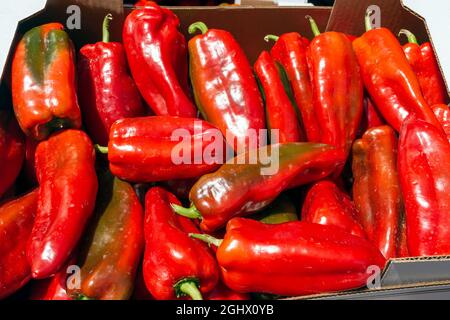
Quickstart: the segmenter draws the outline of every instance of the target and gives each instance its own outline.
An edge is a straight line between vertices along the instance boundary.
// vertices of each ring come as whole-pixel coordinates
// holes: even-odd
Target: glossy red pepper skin
[[[188,77],[186,40],[178,30],[179,21],[176,15],[168,9],[159,7],[156,3],[148,1],[145,6],[134,10],[128,15],[125,21],[123,31],[123,41],[131,72],[134,80],[140,92],[150,107],[156,115],[168,115],[184,117],[196,117],[197,113],[195,106],[190,100],[188,91],[187,82]]]
[[[358,131],[363,111],[363,102],[364,92],[359,65],[352,47],[352,43],[345,34],[334,32],[326,32],[315,37],[309,46],[308,61],[313,91],[313,101],[320,137],[317,142],[329,144],[342,149],[348,154]]]
[[[23,135],[13,115],[3,109],[0,113],[0,189],[0,198],[11,188],[20,172],[25,156],[25,143]]]
[[[206,297],[206,300],[214,300],[231,301],[246,300],[250,300],[250,295],[246,293],[242,293],[236,292],[226,287],[220,280],[218,284]]]
[[[130,118],[145,115],[146,111],[143,105],[141,97],[137,88],[129,73],[124,49],[121,43],[115,42],[101,42],[86,45],[81,48],[78,60],[78,93],[80,106],[83,114],[83,122],[93,142],[103,145],[107,144],[111,125],[117,120],[124,118]]]
[[[314,109],[312,88],[308,66],[307,59],[309,40],[297,33],[293,32],[281,35],[277,40],[270,53],[273,58],[284,67],[292,88],[297,107],[301,116],[302,124],[308,140],[314,142],[320,141],[320,136],[318,120]]]
[[[404,206],[400,188],[399,175],[397,167],[397,149],[398,141],[394,130],[388,126],[370,128],[362,137],[353,144],[353,161],[352,166],[354,179],[353,192],[353,198],[358,210],[357,219],[364,228],[368,237],[380,250],[387,259],[405,256],[406,236]]]
[[[302,295],[335,291],[357,288],[365,285],[369,276],[367,267],[374,265],[384,268],[385,260],[377,248],[364,238],[354,236],[337,227],[297,221],[274,225],[261,223],[253,220],[241,218],[234,218],[228,223],[225,237],[217,251],[217,258],[222,271],[224,283],[230,288],[238,292],[259,292],[283,295]]]
[[[62,24],[56,23],[49,23],[32,29],[26,33],[18,45],[12,63],[12,91],[14,110],[20,126],[26,135],[38,140],[44,139],[52,132],[61,128],[81,128],[81,115],[77,100],[75,81],[74,48]]]
[[[416,256],[445,255],[450,254],[450,201],[450,169],[450,144],[446,137],[440,130],[424,121],[411,117],[405,121],[400,134],[398,163],[401,188],[405,203],[408,248],[411,255]]]
[[[31,278],[31,271],[26,256],[26,251],[27,241],[31,233],[34,221],[37,203],[38,192],[35,190],[20,198],[7,202],[0,206],[0,233],[2,237],[0,244],[0,300],[15,292],[27,283]]]
[[[315,184],[309,191],[304,202],[302,210],[302,221],[339,227],[356,236],[366,238],[364,230],[357,220],[358,213],[355,204],[351,201],[350,197],[340,190],[333,182],[324,180]]]
[[[95,169],[95,153],[92,143],[87,135],[82,131],[70,129],[54,134],[47,140],[40,143],[36,150],[35,157],[36,171],[39,184],[38,206],[35,221],[27,250],[27,255],[32,271],[32,276],[37,279],[49,277],[55,274],[63,265],[72,252],[83,232],[84,228],[94,209],[98,185]]]
[[[278,130],[278,143],[295,142],[304,141],[303,133],[297,118],[296,109],[287,90],[291,90],[285,86],[289,86],[289,83],[282,83],[285,76],[282,66],[275,62],[267,51],[263,51],[258,58],[254,66],[254,69],[263,91],[264,102],[265,106],[267,126],[269,130]]]
[[[225,154],[217,154],[217,162],[214,154],[210,160],[207,153],[211,143],[210,138],[219,135],[218,139],[214,145],[220,146],[222,151],[226,149],[224,139],[216,128],[207,122],[196,118],[184,118],[168,116],[153,116],[149,117],[122,119],[115,122],[111,128],[108,150],[108,157],[110,164],[110,169],[113,174],[124,180],[134,182],[145,182],[164,181],[174,179],[184,179],[198,177],[216,170],[224,160]],[[179,156],[181,151],[185,152],[182,160]],[[177,131],[180,135],[174,136]],[[196,159],[201,155],[202,159]],[[186,161],[181,161],[187,157]],[[175,162],[174,157],[178,158]]]
[[[260,130],[265,128],[264,109],[258,86],[250,65],[244,52],[235,39],[228,31],[213,29],[208,30],[204,24],[197,23],[190,26],[190,33],[195,32],[197,28],[201,29],[203,34],[193,37],[188,43],[190,62],[190,76],[196,102],[204,118],[219,128],[227,138],[227,142],[239,153],[255,148],[259,145]],[[252,135],[252,130],[257,131],[253,134],[258,137],[258,141],[251,141]]]
[[[174,299],[184,294],[180,290],[180,283],[184,281],[193,282],[197,285],[202,294],[206,294],[214,289],[218,281],[219,275],[219,270],[212,252],[206,245],[200,241],[189,237],[188,233],[199,233],[193,221],[175,214],[170,203],[180,204],[175,196],[161,188],[155,186],[146,194],[145,215],[145,224],[144,229],[146,245],[143,266],[144,279],[148,289],[154,298],[158,300]]]
[[[449,141],[450,141],[450,107],[444,104],[433,105],[432,109],[436,116],[436,117],[441,124],[446,134]]]
[[[440,126],[430,107],[425,100],[422,94],[418,80],[407,60],[400,44],[396,37],[386,28],[374,29],[369,31],[353,42],[353,47],[360,65],[365,86],[372,100],[386,121],[395,129],[399,131],[404,120],[411,114],[436,126]]]

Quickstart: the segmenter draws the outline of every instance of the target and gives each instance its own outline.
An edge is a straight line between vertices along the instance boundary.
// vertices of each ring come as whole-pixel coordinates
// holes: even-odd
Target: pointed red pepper
[[[433,105],[432,109],[436,116],[436,117],[441,124],[446,134],[449,141],[450,141],[450,107],[444,104]]]

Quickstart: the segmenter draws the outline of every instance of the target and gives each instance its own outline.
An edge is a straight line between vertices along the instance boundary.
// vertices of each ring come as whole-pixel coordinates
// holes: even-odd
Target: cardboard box
[[[263,49],[269,49],[274,44],[267,44],[262,38],[267,34],[280,34],[292,31],[297,31],[308,37],[313,37],[309,24],[304,17],[309,14],[315,18],[321,30],[333,30],[358,35],[364,32],[364,16],[367,6],[378,5],[382,14],[382,25],[389,28],[396,34],[401,28],[406,28],[414,32],[420,42],[432,40],[424,19],[402,5],[401,0],[336,0],[335,7],[255,7],[241,6],[219,7],[177,7],[171,8],[180,18],[182,30],[188,39],[187,28],[191,23],[201,20],[212,28],[222,28],[230,31],[238,40],[252,63]],[[133,7],[123,5],[121,0],[48,0],[45,9],[19,23],[11,48],[7,62],[2,72],[2,84],[7,86],[10,75],[11,58],[16,44],[24,33],[34,26],[57,20],[65,25],[71,14],[67,9],[74,5],[79,7],[81,15],[81,29],[67,29],[77,49],[86,44],[101,41],[101,23],[106,13],[111,13],[115,16],[111,26],[111,41],[120,41],[123,21]],[[386,297],[399,294],[419,293],[423,291],[444,293],[450,298],[450,257],[423,257],[421,258],[393,259],[389,262],[381,277],[381,289],[315,296],[309,298],[355,298]],[[447,80],[450,80],[450,70],[447,70]]]

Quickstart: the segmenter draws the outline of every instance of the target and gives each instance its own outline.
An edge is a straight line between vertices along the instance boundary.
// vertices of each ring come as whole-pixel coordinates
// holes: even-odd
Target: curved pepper
[[[123,31],[123,40],[126,53],[133,78],[140,92],[152,110],[158,115],[167,115],[185,117],[196,117],[197,113],[196,109],[189,97],[186,41],[183,35],[178,31],[179,21],[176,15],[168,9],[159,7],[155,2],[147,1],[144,6],[134,10],[128,15],[125,21]]]
[[[261,145],[260,139],[265,138],[260,135],[259,130],[265,129],[264,109],[258,86],[245,53],[230,33],[223,30],[209,29],[201,22],[196,22],[189,27],[190,34],[200,30],[203,34],[193,37],[188,43],[190,62],[190,76],[196,102],[204,118],[219,128],[237,153],[243,152]]]
[[[302,210],[302,221],[321,224],[324,225],[331,225],[339,227],[356,236],[367,238],[363,228],[357,221],[358,211],[355,205],[347,195],[343,192],[331,181],[322,181],[313,185],[313,186],[309,191],[304,202]]]
[[[95,44],[89,44],[82,47],[80,51],[78,66],[78,90],[80,106],[83,113],[83,121],[94,143],[98,143],[103,145],[107,144],[111,125],[117,120],[124,118],[130,118],[145,115],[145,111],[140,94],[134,82],[129,73],[124,49],[121,43],[115,42],[109,42],[109,34],[108,29],[110,20],[112,20],[112,16],[108,13],[103,23],[103,41]]]
[[[354,179],[353,192],[353,198],[357,208],[357,219],[364,228],[368,237],[380,250],[384,256],[388,259],[407,255],[406,243],[404,207],[400,187],[397,166],[397,147],[398,143],[395,132],[390,126],[382,126],[370,129],[363,135],[362,139],[355,141],[353,148],[353,162],[352,166]]]
[[[446,255],[450,254],[450,192],[450,144],[445,136],[440,130],[424,121],[410,117],[404,124],[400,134],[398,163],[401,188],[405,203],[406,215],[407,239],[409,252],[413,256]]]
[[[206,241],[219,247],[216,255],[221,270],[224,283],[233,290],[239,292],[259,292],[282,295],[302,295],[352,289],[363,287],[367,282],[369,276],[368,267],[373,266],[384,268],[385,260],[377,248],[364,238],[357,237],[337,227],[298,221],[274,225],[261,223],[253,220],[241,218],[234,218],[228,222],[225,238],[221,241],[206,235],[191,234],[192,237]]]
[[[450,141],[450,109],[447,105],[443,104],[433,105],[432,109],[436,116],[436,117],[441,124],[446,134],[449,141]]]
[[[346,35],[342,33],[332,32],[320,33],[313,19],[309,17],[315,37],[311,42],[308,53],[308,61],[313,91],[314,110],[320,138],[317,142],[329,144],[342,149],[348,154],[358,131],[363,111],[363,100],[364,94],[359,65],[352,47],[352,43]]]
[[[418,80],[407,60],[405,55],[399,42],[392,32],[385,28],[375,29],[371,30],[369,11],[366,17],[367,32],[359,38],[353,42],[353,47],[361,67],[362,76],[367,90],[372,100],[387,122],[395,129],[399,131],[403,121],[411,114],[436,126],[440,126],[430,107],[426,102],[422,94]]]
[[[60,23],[51,23],[34,28],[27,32],[19,43],[12,62],[12,90],[14,110],[18,121],[25,134],[39,140],[45,139],[53,131],[63,128],[81,128],[81,115],[77,100],[75,82],[74,49],[69,37]]]
[[[25,251],[28,239],[31,233],[35,216],[38,192],[35,190],[22,197],[3,204],[0,208],[0,233],[2,236],[2,241],[0,241],[0,300],[13,293],[25,285],[31,278],[31,271],[26,256]]]
[[[207,122],[199,119],[167,116],[153,116],[148,117],[123,119],[116,121],[111,128],[109,143],[107,152],[111,171],[114,175],[124,180],[135,182],[148,182],[199,177],[207,173],[214,171],[224,162],[226,149],[225,142],[219,130]],[[107,151],[99,148],[102,153]]]
[[[39,191],[37,211],[35,221],[27,250],[28,259],[31,266],[33,278],[44,278],[54,275],[63,265],[72,252],[81,236],[87,221],[93,213],[98,185],[95,169],[95,153],[92,143],[89,138],[84,132],[70,129],[54,134],[47,140],[40,143],[36,150],[36,172],[39,184]]]
[[[195,184],[190,193],[190,198],[192,205],[190,209],[174,206],[177,213],[193,218],[202,218],[200,228],[206,232],[213,232],[227,223],[232,217],[245,215],[259,211],[274,201],[281,192],[287,189],[306,184],[327,177],[346,161],[343,151],[327,145],[310,143],[287,143],[264,147],[242,154],[224,164],[218,171],[204,176]],[[256,159],[254,163],[249,164],[245,159]]]
[[[130,184],[112,176],[108,173],[101,173],[100,178],[100,187],[93,221],[90,230],[87,234],[87,239],[81,249],[83,256],[80,260],[81,274],[81,287],[68,290],[72,296],[80,296],[98,300],[127,300],[132,294],[137,268],[142,256],[144,246],[143,225],[144,214],[139,200],[133,188]]]
[[[297,122],[296,108],[293,99],[289,94],[290,86],[288,82],[282,66],[276,63],[267,51],[263,51],[258,58],[254,66],[255,73],[261,85],[264,99],[267,123],[268,130],[278,130],[278,143],[297,142],[304,140],[303,133],[298,121]],[[276,142],[271,141],[272,144]]]
[[[148,289],[154,298],[159,300],[170,299],[188,295],[194,300],[202,300],[202,294],[206,294],[214,289],[218,281],[219,271],[212,252],[203,242],[189,238],[188,233],[197,233],[198,229],[192,221],[174,213],[170,205],[171,203],[180,204],[175,196],[161,188],[156,187],[151,189],[146,195],[145,216],[145,252],[143,266],[144,279]]]
[[[3,110],[4,111],[0,111],[0,199],[5,193],[14,183],[21,170],[25,155],[25,142],[22,134],[13,115],[8,112]]]
[[[444,81],[441,74],[437,60],[430,42],[423,43],[422,45],[419,45],[417,39],[414,34],[407,30],[402,29],[399,34],[399,35],[403,34],[407,36],[408,40],[408,44],[404,45],[403,48],[405,54],[408,61],[416,75],[424,98],[428,105],[443,104],[448,101],[448,96]]]

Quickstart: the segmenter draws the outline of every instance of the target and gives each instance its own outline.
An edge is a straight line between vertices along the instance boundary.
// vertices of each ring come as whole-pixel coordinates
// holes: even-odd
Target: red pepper
[[[255,73],[261,84],[265,104],[267,124],[269,130],[278,130],[278,143],[293,142],[298,142],[304,140],[302,130],[297,120],[296,109],[292,98],[289,94],[290,88],[288,83],[282,66],[275,62],[267,51],[263,51],[258,58],[254,66]]]
[[[33,191],[22,197],[3,204],[0,208],[0,234],[3,238],[0,242],[0,300],[15,292],[27,283],[31,277],[31,272],[30,267],[26,258],[25,250],[29,236],[30,236],[34,221],[37,201],[37,191]]]
[[[321,34],[312,18],[308,16],[315,36],[309,47],[308,61],[313,90],[314,111],[316,116],[319,135],[319,142],[327,143],[343,150],[348,154],[358,131],[363,111],[363,86],[358,62],[352,48],[352,43],[344,33],[328,32]],[[311,125],[305,122],[306,126]]]
[[[236,292],[232,290],[227,287],[220,281],[219,281],[218,285],[207,295],[205,300],[220,300],[224,301],[228,300],[232,301],[243,300],[250,300],[250,296],[248,295],[249,294]]]
[[[188,74],[186,41],[183,35],[178,31],[179,21],[176,15],[168,9],[159,7],[156,3],[149,1],[144,6],[134,10],[128,15],[124,23],[123,36],[124,45],[132,75],[140,92],[152,110],[158,115],[168,115],[186,117],[196,117],[197,113],[196,109],[189,97],[189,89],[187,85]]]
[[[441,124],[446,134],[449,141],[450,141],[450,110],[448,106],[444,104],[433,105],[432,109],[436,116],[438,120]]]
[[[430,42],[423,43],[422,45],[419,45],[417,39],[414,34],[407,30],[403,29],[399,32],[399,36],[403,34],[407,36],[408,40],[408,44],[404,45],[403,48],[405,54],[408,61],[416,75],[425,100],[428,105],[443,104],[448,101],[448,96],[444,81],[442,77],[438,63],[431,44]]]
[[[81,48],[78,64],[78,90],[80,105],[83,115],[83,121],[93,141],[103,145],[107,144],[111,125],[118,119],[135,117],[145,115],[145,110],[140,95],[133,80],[129,74],[124,48],[121,43],[115,42],[109,42],[109,33],[108,29],[110,20],[113,18],[109,13],[105,18],[103,24],[103,41],[95,44],[88,44]]]
[[[124,180],[135,182],[148,182],[199,177],[205,174],[216,170],[225,159],[225,143],[219,131],[207,122],[199,119],[167,116],[153,116],[149,117],[124,119],[116,121],[111,128],[108,150],[100,147],[100,152],[108,152],[108,157],[110,164],[110,169],[113,174]]]
[[[408,115],[412,114],[436,126],[440,126],[430,107],[426,102],[422,94],[420,86],[415,74],[409,64],[398,40],[387,28],[371,29],[370,16],[370,10],[366,15],[366,28],[368,31],[358,39],[353,42],[353,47],[361,67],[363,79],[367,90],[372,100],[387,122],[395,129],[399,131],[402,123]]]
[[[204,240],[218,247],[217,256],[225,285],[237,292],[259,292],[282,295],[302,295],[359,288],[365,286],[369,277],[368,266],[384,267],[385,260],[377,248],[364,238],[357,237],[337,227],[297,221],[280,224],[266,224],[249,219],[239,218],[233,218],[227,225],[227,231],[223,241],[204,235],[191,235],[192,237]]]
[[[437,128],[422,120],[411,117],[403,125],[400,133],[398,162],[401,188],[405,203],[408,248],[411,256],[450,255],[450,192],[450,144],[445,135]]]
[[[219,274],[218,266],[210,249],[201,241],[190,238],[188,233],[197,233],[198,229],[192,221],[173,213],[170,203],[180,204],[175,196],[161,188],[156,187],[147,192],[145,209],[146,211],[144,232],[146,241],[143,268],[144,278],[148,289],[154,298],[159,300],[170,299],[187,295],[196,300],[202,300],[202,295],[212,291],[218,282]]]
[[[378,111],[370,98],[371,97],[366,96],[365,98],[363,115],[362,120],[360,126],[360,131],[358,135],[358,137],[362,136],[367,130],[372,128],[375,127],[386,125],[386,122]]]
[[[70,129],[54,134],[47,140],[40,143],[36,150],[36,171],[39,184],[39,192],[36,218],[27,250],[28,259],[31,266],[33,278],[45,278],[54,275],[63,265],[72,252],[81,236],[87,221],[93,212],[98,185],[97,178],[94,166],[95,162],[95,153],[92,143],[86,134],[82,131]]]
[[[353,148],[353,162],[352,166],[354,179],[353,192],[353,199],[358,209],[357,219],[364,228],[368,237],[380,250],[387,259],[404,256],[407,252],[406,245],[404,207],[400,189],[399,178],[397,167],[397,138],[394,130],[388,126],[370,128],[360,140],[355,141]]]
[[[38,186],[35,167],[35,153],[38,143],[39,142],[29,137],[27,137],[25,141],[25,160],[24,167],[25,177],[27,181],[28,184],[32,186]]]
[[[201,22],[197,22],[189,26],[189,33],[193,34],[199,29],[203,34],[193,37],[188,44],[190,59],[190,75],[196,102],[204,118],[219,128],[237,153],[243,152],[261,145],[260,139],[264,138],[259,131],[265,129],[264,112],[263,104],[253,72],[244,52],[232,35],[228,31],[213,29],[208,30],[207,26]]]
[[[339,227],[356,236],[367,238],[363,228],[357,221],[358,211],[355,205],[351,200],[350,197],[343,192],[331,181],[322,181],[313,185],[313,186],[309,191],[304,202],[302,212],[302,221],[321,224],[324,225],[331,225]]]
[[[4,195],[9,188],[11,188],[20,172],[25,154],[25,142],[22,134],[13,115],[4,110],[0,112],[0,187],[0,198]]]

